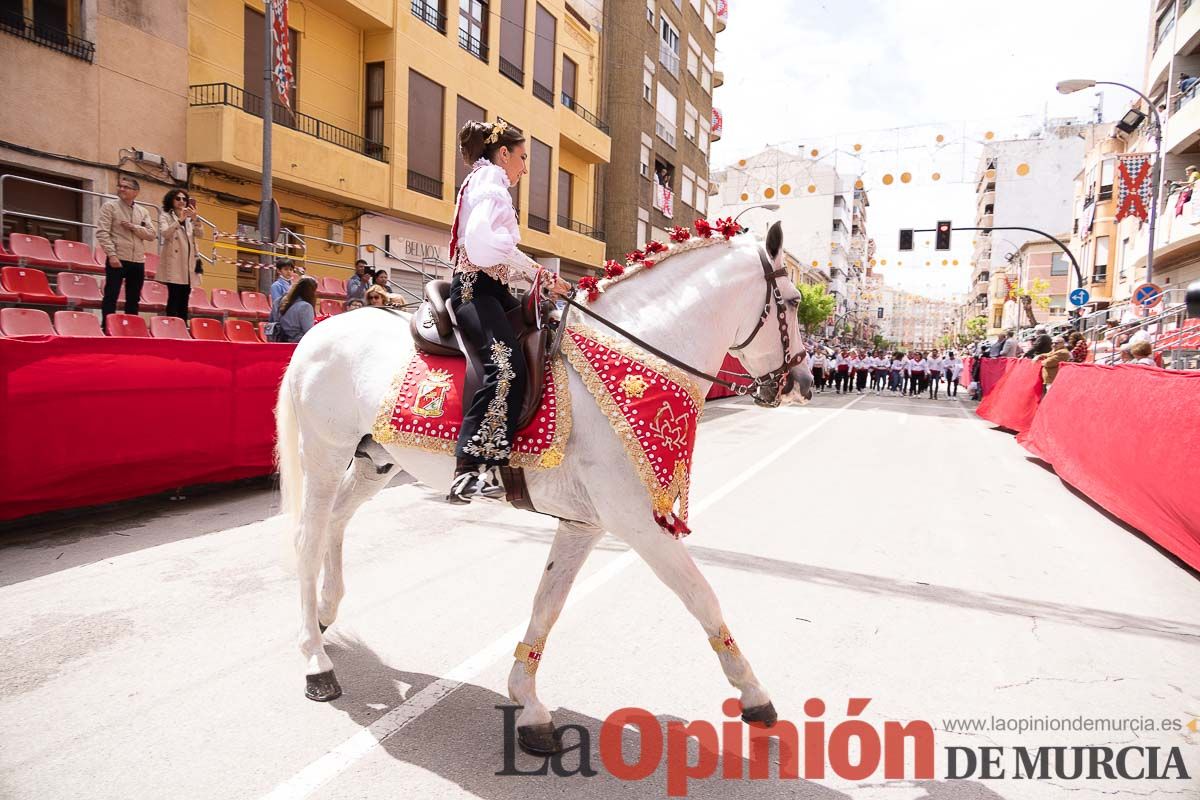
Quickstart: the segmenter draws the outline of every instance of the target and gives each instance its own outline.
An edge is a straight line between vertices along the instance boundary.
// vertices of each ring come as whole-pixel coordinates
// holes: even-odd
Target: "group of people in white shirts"
[[[879,393],[887,391],[897,395],[918,396],[927,393],[929,398],[938,399],[943,379],[947,382],[945,397],[957,397],[958,381],[963,368],[963,360],[950,350],[943,354],[935,349],[927,353],[918,351],[886,353],[882,350],[843,349],[828,353],[818,348],[809,354],[809,367],[814,379],[814,389],[822,393],[831,385],[837,394],[862,393],[869,391]]]

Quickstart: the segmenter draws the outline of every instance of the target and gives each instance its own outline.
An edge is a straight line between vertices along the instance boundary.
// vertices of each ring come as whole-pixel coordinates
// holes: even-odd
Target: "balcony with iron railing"
[[[550,224],[549,220],[543,217],[536,215],[531,212],[528,216],[528,227],[533,230],[548,234],[550,231]]]
[[[337,146],[385,163],[389,160],[389,152],[386,146],[308,115],[296,112],[279,103],[274,103],[273,112],[274,123],[308,135]],[[194,108],[209,106],[228,106],[239,109],[254,117],[261,117],[263,113],[263,98],[226,83],[214,83],[189,86],[189,106]]]
[[[552,88],[547,87],[539,82],[534,78],[532,85],[532,91],[534,96],[548,105],[553,107],[554,103],[554,93]]]
[[[83,38],[11,12],[0,11],[0,32],[7,33],[30,42],[84,61],[91,64],[95,56],[95,43]],[[10,54],[9,58],[17,58],[16,54]],[[22,6],[18,1],[17,6]]]
[[[518,85],[524,88],[524,72],[522,68],[512,63],[501,56],[499,59],[499,69],[500,73]]]
[[[573,111],[594,127],[607,135],[610,131],[609,126],[577,102],[575,98],[565,92],[561,94],[562,105],[566,108]]]
[[[667,68],[668,71],[678,80],[680,67],[680,59],[678,54],[665,42],[660,41],[659,58],[660,63]]]
[[[409,168],[407,171],[407,187],[411,190],[432,197],[439,199],[443,199],[443,181]]]
[[[459,44],[461,48],[485,63],[489,62],[489,49],[487,43],[480,40],[472,35],[466,30],[460,28],[459,33]]]
[[[447,30],[447,20],[446,15],[442,13],[438,5],[424,0],[411,0],[411,13],[417,18],[440,33],[445,34]]]
[[[557,220],[559,228],[563,228],[600,241],[604,241],[604,233],[584,223],[563,215],[559,215]]]

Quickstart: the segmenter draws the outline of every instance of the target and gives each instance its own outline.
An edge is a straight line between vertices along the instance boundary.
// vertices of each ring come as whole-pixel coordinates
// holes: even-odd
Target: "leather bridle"
[[[790,381],[789,371],[804,359],[804,351],[792,356],[786,317],[786,306],[777,279],[787,276],[786,269],[775,269],[761,244],[757,249],[766,285],[766,292],[762,311],[753,329],[744,341],[729,349],[733,351],[743,350],[751,344],[763,327],[774,305],[779,328],[783,359],[781,365],[763,375],[753,378],[751,384],[738,384],[701,371],[665,353],[574,300],[575,290],[564,300],[569,306],[600,322],[634,344],[676,367],[702,379],[725,387],[739,396],[754,395],[756,404],[773,408],[780,404],[785,385]],[[774,391],[770,397],[763,397],[761,391],[772,387]],[[566,325],[566,311],[560,323],[560,336]]]

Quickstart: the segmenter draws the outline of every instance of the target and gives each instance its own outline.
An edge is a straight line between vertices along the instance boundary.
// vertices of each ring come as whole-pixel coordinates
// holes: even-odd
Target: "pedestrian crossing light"
[[[951,249],[951,235],[952,225],[951,221],[939,221],[937,224],[935,249],[939,251],[946,251]]]
[[[899,251],[913,251],[913,229],[901,229],[899,239]]]

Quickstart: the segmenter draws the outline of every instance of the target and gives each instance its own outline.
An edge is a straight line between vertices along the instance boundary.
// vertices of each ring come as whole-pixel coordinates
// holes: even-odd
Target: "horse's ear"
[[[777,221],[771,225],[768,231],[766,241],[766,246],[768,254],[772,261],[778,261],[782,250],[783,235],[781,222]]]

